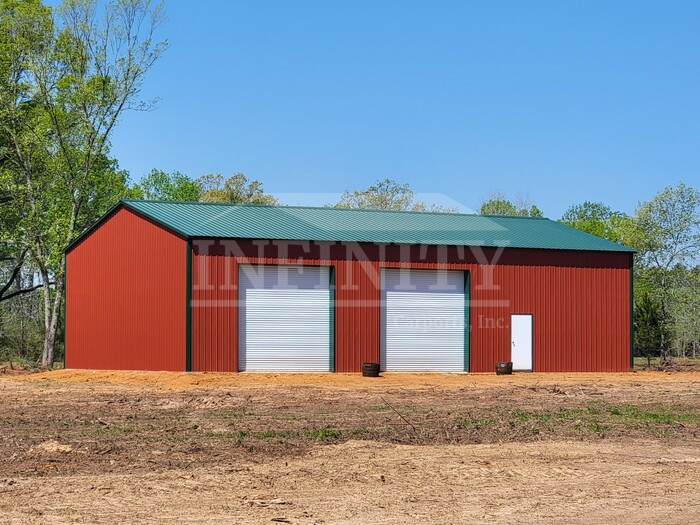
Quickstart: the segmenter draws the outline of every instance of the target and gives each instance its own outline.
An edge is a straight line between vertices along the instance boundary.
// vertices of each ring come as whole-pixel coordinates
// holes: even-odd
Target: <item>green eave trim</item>
[[[329,266],[329,276],[330,280],[329,295],[329,370],[331,372],[335,372],[335,270],[334,266]]]
[[[464,320],[464,371],[469,373],[470,369],[470,272],[465,270],[464,298],[465,309]]]
[[[192,242],[188,239],[186,242],[186,299],[185,310],[186,314],[185,327],[185,369],[188,373],[192,371],[192,317],[191,307],[192,285]]]
[[[634,254],[630,254],[630,276],[629,274],[630,288],[629,292],[630,296],[629,302],[630,306],[630,368],[634,370],[634,357],[635,353],[634,334]]]

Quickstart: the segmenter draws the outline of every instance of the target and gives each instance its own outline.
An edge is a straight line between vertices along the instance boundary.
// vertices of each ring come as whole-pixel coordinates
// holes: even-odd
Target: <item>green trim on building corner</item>
[[[470,272],[467,270],[464,277],[465,281],[464,290],[465,311],[464,340],[464,372],[470,372]]]
[[[629,276],[630,284],[630,352],[630,368],[633,369],[634,367],[634,356],[635,352],[634,343],[634,254],[630,254],[630,278]]]
[[[192,317],[191,308],[192,286],[192,243],[190,239],[187,239],[186,244],[186,322],[185,320],[186,327],[185,331],[186,355],[185,368],[187,372],[192,372],[192,343],[191,339]]]
[[[334,266],[329,266],[329,276],[330,280],[329,293],[329,367],[329,372],[335,372],[335,270]]]
[[[63,365],[64,369],[68,369],[67,360],[67,336],[66,338],[67,330],[67,315],[68,311],[67,307],[68,275],[68,260],[67,255],[68,255],[65,251],[63,255],[65,258],[64,285],[63,292],[63,302],[64,312],[63,310],[64,324],[63,336],[64,338],[64,363]]]

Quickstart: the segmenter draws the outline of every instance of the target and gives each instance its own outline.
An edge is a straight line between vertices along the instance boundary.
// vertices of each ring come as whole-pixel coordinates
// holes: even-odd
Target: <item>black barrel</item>
[[[508,375],[512,374],[512,362],[497,362],[496,365],[496,374],[499,375]]]
[[[379,363],[362,363],[362,377],[379,377],[380,365]]]

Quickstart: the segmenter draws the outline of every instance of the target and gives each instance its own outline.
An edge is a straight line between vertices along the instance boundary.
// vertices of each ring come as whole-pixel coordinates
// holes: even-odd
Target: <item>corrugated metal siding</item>
[[[476,253],[456,248],[447,251],[446,262],[438,262],[438,247],[356,245],[357,250],[349,261],[344,246],[307,243],[289,246],[283,257],[278,246],[252,241],[241,241],[227,245],[227,240],[195,242],[193,273],[193,297],[209,297],[209,306],[193,306],[193,370],[233,370],[236,360],[235,263],[334,265],[336,278],[336,372],[358,372],[365,361],[379,362],[379,267],[441,268],[471,271],[471,304],[470,370],[474,372],[492,372],[496,361],[508,360],[510,344],[510,313],[533,313],[534,371],[621,371],[629,369],[629,255],[621,253],[507,249],[498,255],[496,250],[485,249]],[[209,289],[197,291],[198,267],[208,273]],[[479,264],[491,260],[491,265]]]
[[[87,236],[67,254],[66,327],[66,368],[160,370],[185,371],[185,292],[186,242],[124,208],[115,213]]]
[[[379,263],[375,261],[358,260],[350,261],[337,259],[332,262],[336,267],[336,353],[335,360],[337,372],[359,372],[363,362],[379,362],[379,278]]]
[[[335,265],[335,372],[356,372],[360,370],[362,362],[379,362],[378,332],[379,328],[379,266],[377,262],[365,260],[347,260],[334,257],[321,257],[319,246],[314,246],[316,254],[305,253],[304,246],[292,245],[289,249],[288,257],[277,257],[277,250],[273,250],[271,254],[261,253],[261,247],[254,241],[239,241],[234,245],[222,240],[194,240],[193,244],[192,337],[192,362],[194,371],[237,371],[237,308],[236,303],[238,279],[237,264],[284,264]],[[267,246],[265,251],[270,251],[271,246]]]
[[[192,371],[212,371],[233,372],[237,371],[237,303],[238,263],[237,258],[218,255],[215,250],[209,255],[202,255],[200,246],[195,242],[193,246],[191,311],[192,327]]]

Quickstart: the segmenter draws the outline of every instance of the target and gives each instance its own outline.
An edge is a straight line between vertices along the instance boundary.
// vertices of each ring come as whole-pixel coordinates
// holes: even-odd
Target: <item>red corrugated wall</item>
[[[66,368],[160,370],[185,371],[186,277],[186,241],[125,209],[120,208],[68,252],[67,257],[66,320]]]
[[[192,354],[193,370],[235,371],[237,360],[236,295],[237,263],[334,265],[336,270],[335,363],[337,372],[358,372],[362,361],[379,361],[379,267],[445,268],[471,271],[470,335],[470,371],[475,372],[492,372],[496,361],[509,360],[511,313],[533,313],[533,366],[535,371],[623,371],[629,369],[630,308],[629,255],[625,253],[508,249],[503,250],[408,246],[350,245],[318,243],[281,243],[266,241],[222,241],[201,240],[193,244],[193,266]]]
[[[237,309],[235,303],[237,296],[238,270],[236,258],[224,256],[220,245],[209,246],[210,243],[194,243],[192,254],[192,294],[191,298],[192,312],[192,371],[237,371]],[[208,255],[199,255],[204,250]]]
[[[239,260],[249,264],[283,264],[334,265],[336,286],[335,311],[336,356],[335,367],[337,372],[352,372],[360,370],[362,361],[374,361],[378,359],[377,333],[379,329],[378,289],[370,280],[371,270],[378,271],[378,263],[369,261],[350,261],[322,258],[319,253],[313,258],[300,258],[294,254],[291,258],[257,256],[257,246],[254,241],[239,241],[235,243],[202,240],[193,242],[192,279],[192,371],[237,371],[237,265]]]

